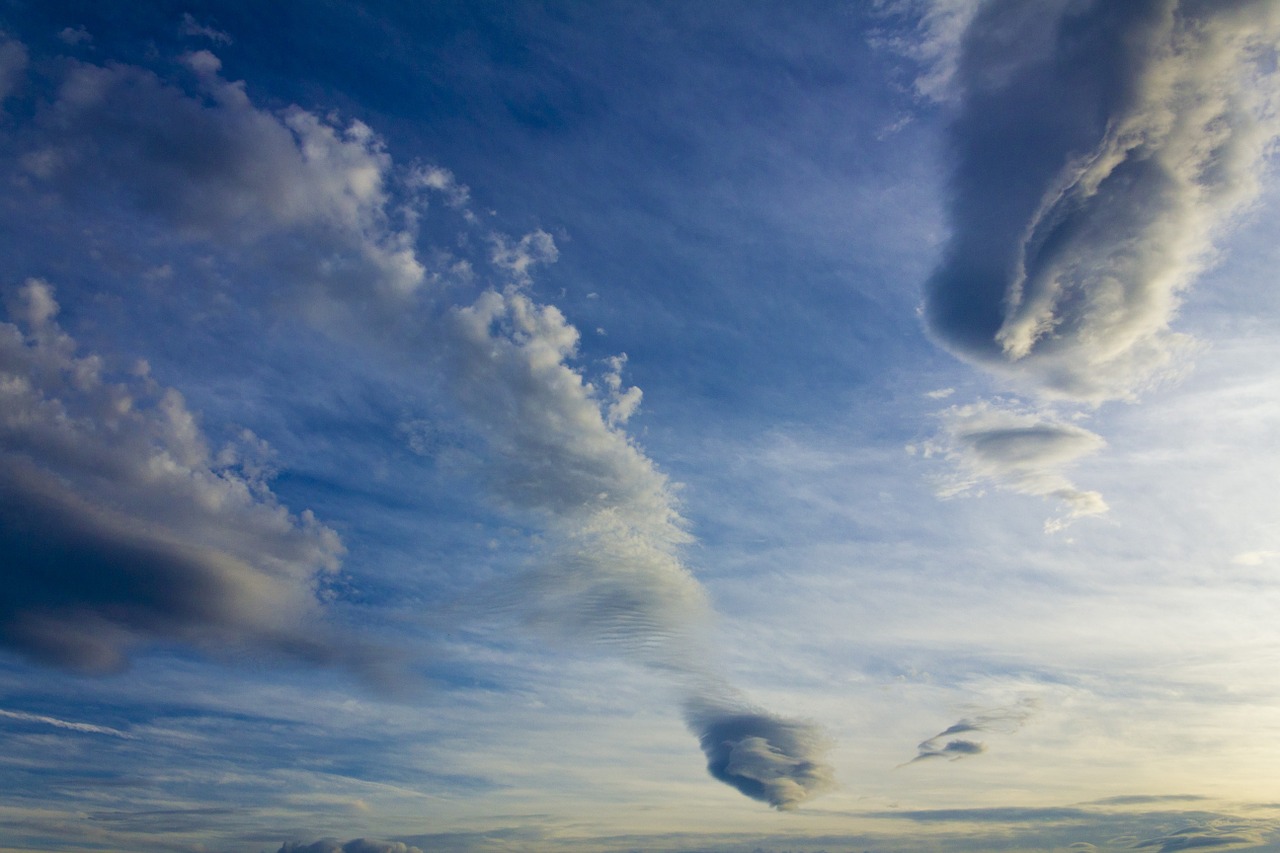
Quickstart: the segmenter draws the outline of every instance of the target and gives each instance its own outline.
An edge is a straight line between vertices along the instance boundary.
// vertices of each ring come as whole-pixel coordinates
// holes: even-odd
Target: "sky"
[[[588,853],[1280,850],[1280,333],[1279,248],[1280,4],[1270,0],[853,0],[648,2],[4,2],[0,4],[0,684],[0,850],[243,853]]]

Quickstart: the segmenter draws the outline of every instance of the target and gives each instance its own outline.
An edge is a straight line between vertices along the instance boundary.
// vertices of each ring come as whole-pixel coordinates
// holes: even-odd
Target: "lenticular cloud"
[[[1169,329],[1182,292],[1210,260],[1214,236],[1227,218],[1255,195],[1263,157],[1277,136],[1275,50],[1280,34],[1280,7],[1268,0],[1209,2],[1166,0],[1081,4],[996,0],[980,10],[965,34],[955,78],[962,104],[950,135],[957,162],[952,182],[951,217],[954,236],[927,287],[926,313],[930,330],[951,350],[1048,397],[1090,402],[1129,397],[1170,369],[1189,342]]]

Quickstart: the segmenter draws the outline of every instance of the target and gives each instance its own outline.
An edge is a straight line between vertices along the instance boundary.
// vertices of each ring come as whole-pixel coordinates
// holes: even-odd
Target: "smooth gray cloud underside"
[[[1130,395],[1169,367],[1186,341],[1168,330],[1182,291],[1206,263],[1216,229],[1255,192],[1258,167],[1276,128],[1270,109],[1276,69],[1268,60],[1280,23],[1276,5],[1265,0],[1226,3],[1167,0],[1081,4],[996,0],[983,6],[966,32],[955,78],[961,105],[950,135],[955,164],[951,184],[950,219],[954,235],[926,289],[926,317],[932,333],[952,351],[1051,396],[1093,401]]]

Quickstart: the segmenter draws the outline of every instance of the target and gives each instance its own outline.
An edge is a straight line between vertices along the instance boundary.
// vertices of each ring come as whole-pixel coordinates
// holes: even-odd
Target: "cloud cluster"
[[[30,279],[11,300],[14,323],[0,323],[0,550],[6,557],[6,582],[0,589],[0,643],[38,659],[93,672],[118,667],[134,641],[162,637],[209,645],[246,641],[318,659],[339,655],[305,626],[317,618],[316,577],[336,569],[343,549],[336,534],[306,512],[294,515],[276,501],[257,458],[262,448],[251,436],[214,454],[179,393],[156,384],[139,364],[131,375],[111,377],[99,356],[78,354],[76,343],[55,322],[59,307],[48,284]]]
[[[1057,532],[1076,519],[1106,512],[1108,507],[1099,492],[1078,489],[1063,472],[1069,465],[1101,449],[1106,444],[1100,436],[1075,424],[1065,422],[1045,413],[981,402],[975,404],[951,407],[941,413],[942,431],[922,448],[926,456],[940,454],[954,465],[954,473],[942,481],[939,494],[944,497],[975,493],[988,483],[1021,494],[1057,499],[1064,505],[1065,514],[1045,521],[1046,532]]]
[[[1091,402],[1130,396],[1174,365],[1187,340],[1168,329],[1180,297],[1209,259],[1214,236],[1227,219],[1256,194],[1264,157],[1277,136],[1275,45],[1280,35],[1280,8],[1267,0],[1222,3],[1169,0],[1084,4],[994,0],[981,9],[966,31],[957,73],[962,101],[951,135],[955,158],[950,215],[953,235],[941,264],[927,285],[927,325],[939,340],[958,354],[1048,396]]]
[[[397,170],[378,135],[358,121],[343,125],[295,106],[274,112],[254,106],[243,84],[224,80],[217,56],[202,50],[182,57],[192,92],[138,67],[67,62],[61,87],[19,139],[25,179],[65,200],[89,200],[84,209],[118,210],[122,201],[149,214],[174,239],[236,256],[239,271],[279,270],[310,316],[332,316],[352,346],[385,347],[387,324],[369,317],[410,317],[430,334],[396,337],[396,343],[442,371],[439,377],[486,446],[480,470],[497,505],[537,526],[545,547],[537,566],[506,584],[506,604],[532,625],[576,642],[592,642],[668,674],[681,696],[701,708],[695,722],[715,776],[780,807],[792,805],[829,777],[808,727],[752,711],[707,671],[708,598],[680,556],[690,539],[668,480],[622,429],[642,396],[622,383],[620,355],[594,384],[574,365],[579,333],[554,306],[540,304],[527,293],[534,269],[557,259],[555,239],[538,229],[518,239],[488,233],[485,264],[505,288],[486,290],[470,305],[440,312],[417,246],[420,193],[437,191],[470,227],[466,187],[440,167]],[[26,289],[29,340],[14,326],[6,339],[22,407],[4,408],[14,453],[5,456],[5,506],[17,507],[6,545],[25,556],[23,580],[0,605],[7,642],[42,658],[89,669],[117,666],[130,637],[161,636],[193,641],[239,637],[321,656],[298,626],[315,619],[315,574],[333,569],[341,549],[336,537],[308,514],[290,516],[242,458],[211,453],[176,391],[155,388],[145,377],[107,382],[98,360],[73,356],[74,344],[56,329],[51,291],[37,283]],[[256,306],[275,297],[252,292],[251,273],[239,297]],[[42,447],[60,429],[68,434],[57,447]]]
[[[953,761],[985,752],[986,746],[981,742],[954,736],[981,732],[994,731],[1007,733],[1018,730],[1035,712],[1037,706],[1033,700],[1023,700],[1013,705],[986,710],[963,719],[917,745],[918,754],[906,764],[912,764],[926,759],[943,758]]]

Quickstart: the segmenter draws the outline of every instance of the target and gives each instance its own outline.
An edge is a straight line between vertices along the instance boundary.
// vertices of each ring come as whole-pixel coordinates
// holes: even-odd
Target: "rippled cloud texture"
[[[489,262],[507,284],[433,317],[439,294],[414,295],[429,279],[414,247],[414,189],[440,192],[454,207],[465,205],[468,192],[440,167],[397,170],[378,135],[360,121],[340,124],[294,106],[271,112],[253,105],[243,83],[224,80],[218,57],[200,50],[181,57],[200,94],[194,97],[140,68],[72,63],[54,101],[39,114],[20,159],[30,181],[73,200],[118,194],[175,230],[175,237],[232,253],[248,250],[283,269],[289,305],[320,312],[317,330],[341,321],[343,338],[374,348],[396,323],[431,337],[426,341],[392,340],[446,366],[449,388],[490,451],[484,472],[497,506],[533,514],[546,533],[542,565],[514,581],[522,594],[510,601],[528,623],[572,641],[598,644],[672,675],[674,688],[699,708],[687,716],[707,755],[712,775],[773,806],[788,809],[831,783],[818,734],[808,725],[755,710],[707,668],[709,602],[680,557],[691,540],[667,479],[622,430],[641,393],[621,384],[621,355],[596,386],[572,365],[580,334],[555,307],[527,295],[535,269],[558,259],[552,235],[537,230],[516,240],[491,232]],[[213,455],[177,391],[154,387],[140,367],[132,385],[105,381],[97,356],[76,357],[75,343],[58,328],[52,287],[33,279],[15,297],[25,328],[7,324],[6,499],[5,550],[17,557],[21,582],[8,590],[3,612],[6,642],[42,660],[95,670],[121,666],[129,641],[151,637],[259,643],[319,659],[339,656],[338,649],[299,627],[319,620],[319,575],[336,571],[343,548],[338,536],[307,511],[289,515],[234,445]],[[232,289],[255,287],[237,278]]]
[[[1276,598],[1280,300],[1275,292],[1280,3],[1261,0],[885,0],[876,3],[365,0],[103,4],[12,0],[0,12],[0,849],[30,851],[365,853],[943,851],[1273,849],[1280,838]]]

